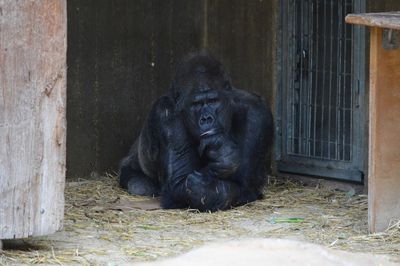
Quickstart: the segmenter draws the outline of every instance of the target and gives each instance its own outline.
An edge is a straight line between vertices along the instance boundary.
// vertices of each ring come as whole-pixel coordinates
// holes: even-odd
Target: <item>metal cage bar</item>
[[[358,70],[364,67],[359,60],[366,52],[362,49],[355,48],[355,44],[360,42],[359,38],[363,38],[358,29],[353,26],[344,23],[345,14],[363,11],[365,0],[281,0],[281,46],[281,89],[278,119],[280,124],[277,128],[279,132],[278,170],[286,171],[300,165],[305,168],[307,173],[358,181],[362,179],[362,146],[362,142],[356,140],[363,138],[362,131],[363,123],[359,101],[353,98],[361,96],[359,92],[355,93],[364,83],[363,71]]]

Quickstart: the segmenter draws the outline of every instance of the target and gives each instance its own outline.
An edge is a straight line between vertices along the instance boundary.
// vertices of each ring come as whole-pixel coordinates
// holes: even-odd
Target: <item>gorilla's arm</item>
[[[227,133],[217,134],[207,137],[201,139],[200,144],[198,149],[200,155],[205,158],[207,165],[201,169],[201,173],[208,173],[209,176],[220,179],[224,179],[228,178],[235,173],[240,164],[240,152],[239,147],[229,134],[229,132]]]
[[[239,190],[236,184],[228,180],[224,180],[215,178],[212,173],[208,171],[206,166],[201,165],[197,144],[189,136],[183,124],[182,120],[178,114],[174,114],[173,110],[161,112],[162,138],[161,156],[164,181],[162,191],[162,208],[194,208],[203,211],[213,211],[226,209],[230,207],[237,196]]]
[[[239,195],[236,201],[235,205],[241,205],[255,200],[261,197],[263,186],[266,180],[266,151],[269,150],[272,143],[273,133],[272,116],[268,106],[262,98],[256,95],[237,89],[233,89],[234,100],[236,108],[232,131],[236,133],[234,138],[239,141],[240,157],[240,164],[235,174],[230,177],[231,180],[239,185],[240,189]]]

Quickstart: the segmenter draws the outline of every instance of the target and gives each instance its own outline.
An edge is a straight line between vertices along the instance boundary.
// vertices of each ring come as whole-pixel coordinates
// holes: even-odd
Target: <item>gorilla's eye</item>
[[[203,103],[200,101],[195,101],[193,102],[192,103],[192,108],[198,109],[202,107]]]
[[[211,98],[207,100],[207,104],[211,105],[215,105],[219,103],[219,99],[217,98]]]

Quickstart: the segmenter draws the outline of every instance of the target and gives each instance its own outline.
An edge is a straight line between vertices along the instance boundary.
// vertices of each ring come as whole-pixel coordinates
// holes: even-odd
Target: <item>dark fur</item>
[[[261,197],[266,175],[266,155],[272,144],[272,117],[269,109],[264,100],[257,95],[232,87],[230,79],[219,62],[206,53],[202,52],[190,55],[179,65],[169,93],[159,99],[154,103],[138,138],[132,147],[127,157],[122,160],[120,172],[120,185],[132,194],[152,196],[161,195],[162,208],[194,208],[203,211],[211,211],[222,210],[253,201]]]

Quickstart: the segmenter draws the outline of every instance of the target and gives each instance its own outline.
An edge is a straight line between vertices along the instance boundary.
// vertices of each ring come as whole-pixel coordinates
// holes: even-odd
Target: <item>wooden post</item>
[[[400,219],[400,30],[400,12],[348,15],[346,22],[371,26],[370,57],[370,96],[369,117],[370,121],[369,134],[369,165],[368,188],[369,228],[371,232],[378,232],[386,229],[392,219]]]
[[[371,232],[381,231],[387,228],[391,219],[400,219],[400,49],[384,49],[382,44],[383,36],[383,28],[372,27],[371,31],[370,76],[370,144],[369,174],[370,172],[369,185],[369,222]]]
[[[62,228],[64,205],[66,125],[65,113],[66,97],[66,39],[67,13],[65,0],[26,0],[20,1],[0,0],[0,239],[22,238],[52,233]]]

